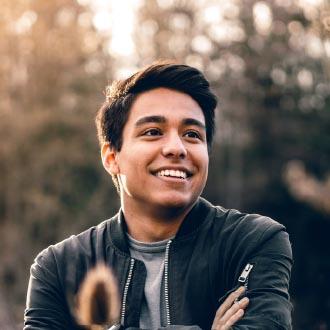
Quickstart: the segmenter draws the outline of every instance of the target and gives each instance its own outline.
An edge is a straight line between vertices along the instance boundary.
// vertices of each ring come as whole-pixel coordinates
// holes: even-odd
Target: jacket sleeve
[[[288,290],[292,263],[292,253],[288,235],[285,231],[281,230],[262,243],[248,260],[253,266],[245,284],[247,289],[246,294],[250,301],[248,306],[242,319],[233,326],[234,330],[279,329],[292,329],[291,322],[291,314],[292,306],[290,302]]]
[[[56,264],[54,256],[50,247],[39,255],[31,267],[27,296],[27,300],[24,321],[24,330],[46,330],[73,329],[77,329],[72,323],[72,319],[70,315],[69,308],[63,293],[60,282],[58,278]]]

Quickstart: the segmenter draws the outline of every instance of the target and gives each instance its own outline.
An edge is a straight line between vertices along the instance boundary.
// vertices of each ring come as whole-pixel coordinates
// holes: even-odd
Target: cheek
[[[148,168],[148,156],[146,153],[142,153],[137,149],[133,149],[122,154],[118,161],[118,166],[120,174],[128,179],[132,181],[142,180],[144,177]]]
[[[140,155],[140,152],[134,148],[125,146],[126,147],[122,149],[118,155],[117,160],[118,167],[120,171],[121,174],[128,175],[138,164],[140,160],[138,155]]]
[[[201,153],[199,158],[198,161],[199,170],[201,171],[201,178],[204,183],[206,182],[208,175],[209,157],[207,152],[202,152],[204,153]]]
[[[209,156],[207,150],[207,148],[203,146],[196,146],[196,148],[192,150],[192,148],[190,153],[191,161],[197,171],[198,175],[196,176],[196,180],[194,180],[195,184],[199,185],[203,184],[205,185],[208,176]]]
[[[206,168],[207,170],[209,163],[209,157],[208,153],[207,148],[203,146],[204,147],[199,148],[194,154],[195,162],[198,166],[199,167],[204,169]]]

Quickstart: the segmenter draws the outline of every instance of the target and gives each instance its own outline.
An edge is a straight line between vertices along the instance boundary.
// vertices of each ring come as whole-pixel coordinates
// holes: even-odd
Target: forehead
[[[150,90],[140,94],[132,104],[127,124],[131,123],[132,124],[138,120],[146,116],[164,116],[169,121],[181,121],[188,118],[192,118],[198,120],[203,123],[205,123],[204,113],[198,103],[189,95],[178,91],[165,88],[158,88],[156,89]]]

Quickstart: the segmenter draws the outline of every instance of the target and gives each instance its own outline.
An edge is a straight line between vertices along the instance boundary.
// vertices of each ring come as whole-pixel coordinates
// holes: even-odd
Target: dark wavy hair
[[[202,73],[197,69],[187,65],[180,64],[170,61],[157,61],[138,71],[128,78],[124,80],[115,81],[110,85],[106,87],[106,100],[98,111],[95,119],[99,143],[109,142],[116,151],[120,151],[123,143],[123,130],[128,118],[132,104],[139,94],[157,88],[163,87],[182,92],[189,95],[198,103],[202,110],[205,118],[208,149],[210,150],[215,130],[214,117],[214,113],[217,103],[217,99],[214,93],[210,89],[210,85]],[[117,178],[113,176],[113,180],[117,188],[119,188]]]

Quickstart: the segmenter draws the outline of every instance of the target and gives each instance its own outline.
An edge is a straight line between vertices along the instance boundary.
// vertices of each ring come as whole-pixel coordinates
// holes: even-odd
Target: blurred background
[[[118,209],[119,201],[110,178],[102,168],[94,125],[94,115],[104,99],[104,88],[107,83],[126,76],[138,68],[159,58],[176,59],[200,69],[206,74],[220,101],[217,117],[218,128],[211,159],[209,183],[203,195],[214,203],[248,212],[257,212],[274,218],[286,226],[291,238],[295,261],[291,284],[291,294],[294,307],[294,329],[330,329],[330,89],[330,6],[325,0],[276,0],[272,1],[234,0],[117,0],[52,0],[0,0],[0,304],[0,330],[21,330],[30,265],[38,252],[49,245],[81,231],[113,215]]]

